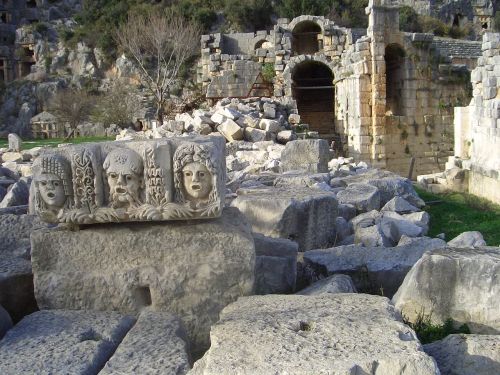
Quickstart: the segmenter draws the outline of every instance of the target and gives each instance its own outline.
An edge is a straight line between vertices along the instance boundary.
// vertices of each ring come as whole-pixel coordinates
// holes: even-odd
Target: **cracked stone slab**
[[[0,373],[5,375],[24,374],[61,374],[84,375],[97,374],[119,345],[123,338],[134,324],[135,318],[114,312],[54,310],[35,312],[21,320],[15,327],[8,331],[0,343]]]
[[[169,313],[162,312],[144,311],[139,316],[136,324],[128,333],[114,354],[99,375],[106,375],[116,374],[125,375],[132,375],[136,374],[149,375],[171,374],[180,375],[186,374],[190,369],[187,339],[187,335],[182,323],[178,318]]]
[[[435,375],[439,374],[435,361],[424,352],[414,332],[400,321],[399,316],[387,298],[369,295],[351,294],[325,294],[316,296],[280,295],[257,296],[241,298],[223,310],[220,321],[211,329],[211,347],[202,359],[196,362],[190,375],[235,374],[375,374]]]

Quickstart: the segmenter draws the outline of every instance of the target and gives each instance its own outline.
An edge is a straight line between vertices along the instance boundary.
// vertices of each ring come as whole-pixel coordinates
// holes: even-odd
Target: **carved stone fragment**
[[[56,223],[90,224],[95,223],[210,218],[220,217],[224,199],[225,163],[224,140],[219,137],[184,137],[157,140],[96,143],[69,146],[45,151],[35,162],[34,169],[35,193],[35,210],[45,221]]]

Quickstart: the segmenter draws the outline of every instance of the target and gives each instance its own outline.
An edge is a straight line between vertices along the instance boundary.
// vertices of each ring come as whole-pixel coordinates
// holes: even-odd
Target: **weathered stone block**
[[[426,253],[412,268],[405,278],[403,283],[393,298],[394,305],[413,323],[420,312],[431,315],[431,322],[441,324],[449,317],[458,324],[466,323],[472,332],[498,334],[500,330],[500,308],[498,296],[500,292],[500,252],[499,248],[487,247],[470,249],[446,247]]]
[[[5,374],[73,374],[78,375],[97,374],[115,350],[136,320],[132,317],[122,315],[116,312],[70,311],[54,310],[56,311],[42,311],[34,313],[26,317],[6,334],[0,344],[0,373]]]
[[[174,374],[179,375],[186,374],[190,368],[186,333],[181,321],[169,313],[145,311],[140,314],[136,323],[120,344],[118,348],[99,375],[113,374],[128,375],[133,375],[137,374],[146,375]]]
[[[20,152],[22,149],[22,140],[17,134],[11,133],[8,136],[8,147],[9,151],[18,152]]]
[[[210,327],[217,319],[221,309],[240,296],[250,294],[253,289],[255,253],[253,239],[248,225],[241,214],[235,209],[225,209],[221,218],[209,221],[111,225],[90,227],[76,232],[61,230],[45,230],[32,233],[32,257],[35,291],[38,304],[43,309],[80,309],[113,310],[129,313],[136,313],[149,306],[156,311],[169,311],[182,318],[196,349],[207,346]]]
[[[217,130],[230,142],[237,140],[242,140],[243,138],[243,129],[236,123],[232,120],[230,119],[226,119],[222,124],[217,127]]]
[[[308,188],[270,188],[240,189],[238,197],[231,203],[232,207],[237,207],[251,223],[253,231],[267,236],[284,238],[296,241],[299,245],[299,251],[332,246],[335,239],[335,220],[337,216],[337,200],[334,193]]]
[[[371,185],[365,184],[360,184],[356,183],[350,185],[344,190],[338,193],[337,196],[340,203],[345,204],[351,204],[355,206],[358,213],[368,212],[368,211],[380,209],[380,194],[378,188]]]
[[[328,162],[330,158],[329,146],[326,140],[315,139],[311,140],[299,140],[288,142],[282,154],[282,165],[284,171],[299,170],[316,173],[321,172],[328,172]]]
[[[0,340],[1,340],[7,331],[12,328],[12,321],[7,311],[0,305]]]
[[[351,276],[358,291],[374,293],[383,290],[383,295],[391,297],[397,291],[410,269],[422,256],[426,251],[443,247],[447,244],[443,240],[426,238],[408,239],[403,243],[393,248],[381,247],[341,246],[334,248],[308,251],[304,253],[304,261],[325,276],[339,273]]]
[[[34,179],[34,202],[35,210],[45,221],[52,222],[84,224],[110,222],[190,219],[212,218],[220,216],[224,202],[225,184],[225,161],[224,140],[219,137],[183,137],[145,141],[114,142],[74,145],[46,151],[37,158],[33,167]]]
[[[452,334],[443,339],[424,346],[424,351],[435,359],[442,375],[483,375],[500,374],[500,335],[457,334]]]
[[[298,243],[286,239],[266,237],[260,234],[254,233],[255,248],[256,252],[255,281],[255,294],[288,293],[294,292],[295,288],[297,272],[297,261]]]
[[[33,279],[30,258],[30,234],[33,230],[45,228],[46,224],[40,221],[38,217],[33,215],[24,215],[4,214],[0,216],[0,303],[8,312],[15,322],[19,321],[22,317],[37,310],[33,289]]]
[[[386,298],[376,296],[353,294],[326,294],[317,296],[283,295],[273,295],[242,298],[224,309],[220,320],[211,330],[211,347],[200,361],[196,362],[190,375],[247,374],[321,374],[334,373],[338,374],[373,373],[377,372],[386,375],[406,374],[411,375],[435,375],[439,373],[436,365],[432,358],[425,354],[414,332],[400,321],[400,317]]]

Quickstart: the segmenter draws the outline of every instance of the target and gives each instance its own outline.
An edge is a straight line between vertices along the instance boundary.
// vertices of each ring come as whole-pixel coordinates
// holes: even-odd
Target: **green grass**
[[[43,139],[29,140],[23,141],[23,149],[30,149],[36,147],[50,146],[51,147],[57,147],[58,144],[65,143],[63,138],[54,138],[52,139]],[[109,141],[114,140],[114,137],[80,137],[69,139],[66,143],[78,144],[88,142],[98,142]],[[0,148],[8,147],[8,139],[0,139]]]
[[[413,329],[422,344],[426,344],[440,340],[451,334],[463,333],[464,334],[470,334],[470,329],[465,323],[456,328],[452,319],[448,319],[441,325],[431,323],[431,314],[426,314],[422,311],[418,313],[415,323],[413,323],[403,316],[403,321]]]
[[[433,194],[421,189],[415,188],[422,199],[427,202],[434,201],[443,201],[439,203],[427,205],[424,210],[428,212],[431,218],[429,231],[428,235],[433,237],[441,233],[445,233],[447,242],[465,231],[478,231],[482,233],[488,246],[500,246],[500,206],[494,204],[484,199],[468,194],[461,193]]]

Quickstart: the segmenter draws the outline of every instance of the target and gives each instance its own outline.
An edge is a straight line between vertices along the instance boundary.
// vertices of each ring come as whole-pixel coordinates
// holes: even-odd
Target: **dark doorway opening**
[[[391,44],[386,47],[385,52],[386,74],[386,112],[393,115],[402,115],[402,109],[403,85],[404,79],[403,75],[404,71],[404,63],[405,53],[403,48],[396,44]]]
[[[294,55],[311,54],[318,52],[321,48],[318,36],[321,32],[320,26],[314,22],[310,21],[304,21],[296,25],[292,33],[292,50]]]
[[[320,137],[330,139],[334,137],[334,97],[333,74],[329,67],[323,63],[312,61],[305,61],[296,66],[292,75],[292,90],[293,96],[296,100],[298,109],[302,122],[308,124],[311,130],[319,132]]]

